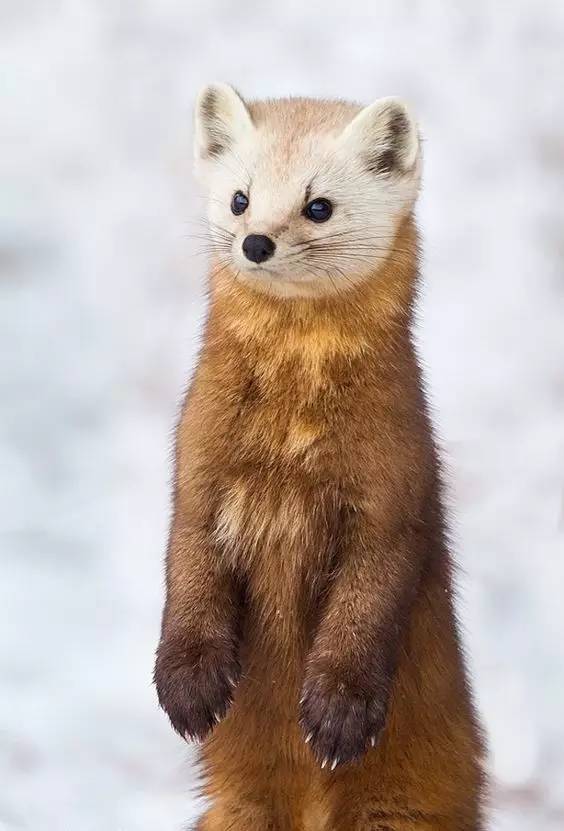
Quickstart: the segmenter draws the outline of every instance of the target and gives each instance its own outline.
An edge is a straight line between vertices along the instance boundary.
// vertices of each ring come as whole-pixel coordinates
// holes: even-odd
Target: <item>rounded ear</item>
[[[367,170],[378,175],[388,175],[394,172],[401,174],[409,172],[415,165],[419,154],[419,137],[416,123],[410,114],[406,105],[400,99],[388,97],[380,99],[361,110],[347,126],[342,133],[342,141],[349,145],[351,151],[360,155]]]
[[[245,103],[240,95],[229,84],[217,83],[206,86],[199,94],[196,102],[194,122],[194,149],[196,166],[202,161],[207,161],[217,159],[238,141],[242,136],[255,129],[249,112]]]

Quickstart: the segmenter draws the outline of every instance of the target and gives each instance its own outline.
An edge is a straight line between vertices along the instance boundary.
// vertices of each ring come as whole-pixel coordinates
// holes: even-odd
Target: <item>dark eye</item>
[[[304,210],[305,216],[312,221],[317,222],[325,222],[331,217],[333,210],[331,202],[326,199],[317,199],[308,203]]]
[[[231,202],[231,209],[232,213],[236,215],[240,215],[245,212],[249,204],[248,198],[245,194],[240,191],[236,191],[233,196]]]

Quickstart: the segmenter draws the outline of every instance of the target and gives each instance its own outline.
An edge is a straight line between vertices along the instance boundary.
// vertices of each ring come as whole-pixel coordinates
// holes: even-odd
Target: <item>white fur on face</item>
[[[209,194],[208,214],[210,234],[219,265],[230,265],[239,279],[263,291],[283,296],[315,296],[344,291],[374,272],[389,254],[401,219],[412,209],[417,194],[420,172],[420,156],[417,129],[402,103],[387,98],[361,110],[337,102],[283,101],[252,106],[250,111],[236,92],[226,85],[215,85],[202,91],[196,113],[196,165]],[[272,258],[258,265],[246,259],[241,245],[248,234],[267,235],[277,244]],[[307,201],[324,198],[332,202],[333,214],[325,223],[312,222],[303,213]],[[250,199],[248,209],[238,217],[230,210],[234,192],[241,191]],[[323,108],[331,110],[331,118],[323,119]],[[313,123],[308,129],[308,113]],[[253,118],[253,107],[259,108]]]

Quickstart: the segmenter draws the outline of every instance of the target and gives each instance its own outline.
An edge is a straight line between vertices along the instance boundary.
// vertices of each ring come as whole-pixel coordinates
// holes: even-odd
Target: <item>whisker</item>
[[[213,270],[210,275],[210,279],[215,279],[231,265],[231,260],[220,260],[218,264],[218,268]]]

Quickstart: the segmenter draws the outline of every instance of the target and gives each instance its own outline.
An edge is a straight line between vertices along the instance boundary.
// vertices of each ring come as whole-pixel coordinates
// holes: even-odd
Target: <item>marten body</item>
[[[467,683],[453,609],[451,563],[445,536],[438,463],[410,330],[417,275],[417,242],[409,200],[391,223],[387,247],[346,273],[356,275],[338,290],[324,282],[302,285],[282,270],[276,290],[267,285],[278,278],[268,271],[264,286],[239,276],[237,263],[215,261],[204,343],[178,428],[174,512],[167,563],[167,600],[155,674],[160,700],[176,729],[187,738],[203,738],[204,791],[213,801],[197,828],[207,831],[480,831],[481,822],[481,742]],[[199,153],[210,161],[228,151],[216,138],[230,134],[217,114],[239,106],[227,87],[218,87],[201,97],[202,117],[215,126]],[[329,126],[336,132],[352,119],[350,105],[338,105]],[[261,106],[249,106],[254,125],[260,124]],[[304,103],[283,102],[292,117]],[[339,254],[334,242],[324,256]]]

